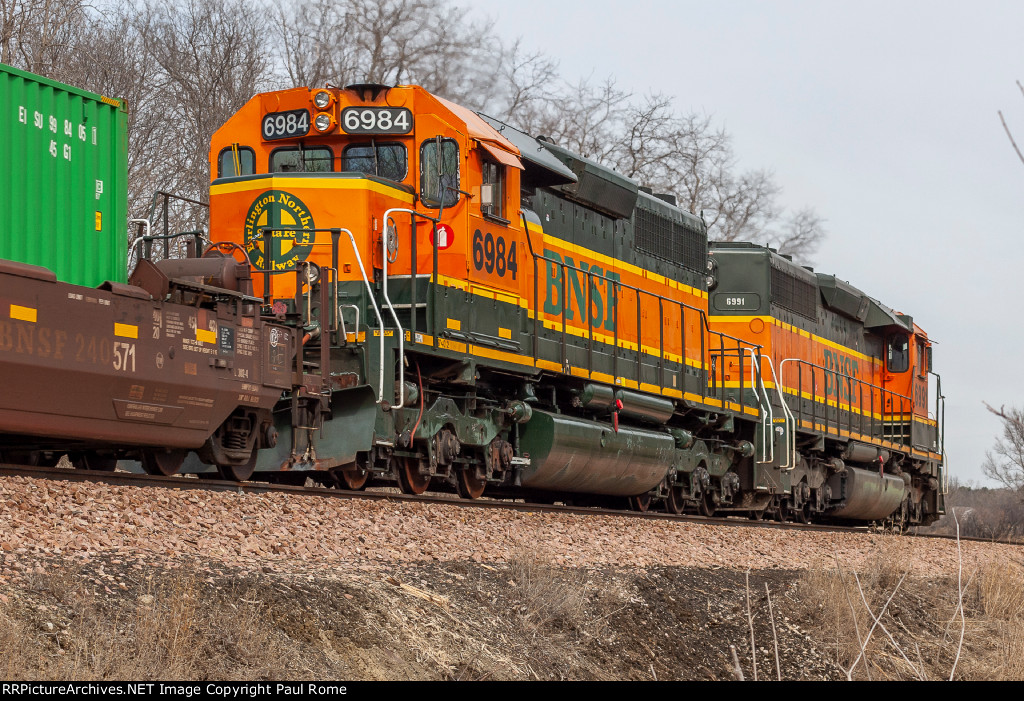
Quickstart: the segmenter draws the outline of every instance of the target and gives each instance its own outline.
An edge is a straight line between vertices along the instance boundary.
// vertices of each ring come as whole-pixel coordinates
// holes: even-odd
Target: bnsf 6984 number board
[[[310,122],[308,110],[302,109],[282,112],[269,113],[262,120],[262,132],[264,140],[272,140],[305,136],[309,131]]]
[[[412,130],[413,120],[410,110],[403,108],[349,107],[342,110],[340,122],[342,130],[350,134],[406,134]]]

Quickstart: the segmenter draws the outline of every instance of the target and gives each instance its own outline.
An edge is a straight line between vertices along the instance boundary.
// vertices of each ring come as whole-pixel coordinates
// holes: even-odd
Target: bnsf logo
[[[570,256],[562,257],[552,250],[544,249],[544,287],[545,291],[544,310],[546,314],[561,316],[564,310],[566,321],[573,321],[578,313],[585,324],[588,316],[583,311],[587,305],[587,281],[589,278],[590,312],[590,323],[594,328],[602,327],[606,330],[615,332],[615,283],[621,279],[618,273],[606,272],[599,266],[582,261],[577,265]]]
[[[823,349],[823,357],[822,366],[837,373],[825,373],[825,384],[826,396],[836,396],[844,400],[849,400],[853,397],[859,397],[859,365],[857,360],[828,349]],[[848,380],[844,375],[854,378]]]

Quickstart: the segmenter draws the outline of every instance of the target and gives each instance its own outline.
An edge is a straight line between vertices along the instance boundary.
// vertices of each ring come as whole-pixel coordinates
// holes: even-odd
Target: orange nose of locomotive
[[[245,250],[253,267],[255,293],[270,300],[295,298],[296,271],[304,260],[328,269],[340,259],[348,264],[336,273],[342,279],[359,277],[352,245],[368,267],[374,261],[372,243],[383,227],[378,214],[393,208],[408,208],[414,204],[406,140],[412,140],[412,111],[402,105],[411,98],[401,88],[388,90],[386,104],[376,105],[385,96],[353,90],[299,88],[256,96],[214,135],[211,147],[210,227],[212,241],[236,243]]]

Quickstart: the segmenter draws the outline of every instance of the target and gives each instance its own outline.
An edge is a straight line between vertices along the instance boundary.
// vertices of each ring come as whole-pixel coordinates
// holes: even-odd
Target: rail
[[[766,464],[774,462],[774,419],[770,401],[764,386],[760,364],[756,355],[750,350],[751,361],[750,372],[751,385],[754,389],[755,397],[758,401],[761,409],[761,421],[762,433],[761,459],[756,461],[760,464]],[[756,391],[759,386],[762,392]]]
[[[820,418],[826,432],[830,431],[829,405],[835,403],[834,435],[840,435],[844,429],[843,420],[844,407],[843,394],[840,389],[840,378],[846,389],[845,411],[846,415],[845,430],[851,435],[856,427],[858,433],[892,443],[898,441],[901,447],[909,448],[911,439],[911,428],[913,405],[911,398],[838,371],[799,358],[787,358],[780,362],[779,373],[783,382],[782,391],[795,390],[797,397],[797,417],[801,422],[809,415],[811,425],[817,427]],[[805,387],[804,383],[805,369],[810,370],[810,412],[804,410]],[[795,384],[786,381],[785,367],[791,363],[797,367],[797,380]],[[819,403],[819,375],[825,386],[825,394]],[[818,403],[824,404],[822,416],[818,416]],[[868,390],[869,402],[865,407],[864,391]],[[855,426],[854,415],[859,416]],[[880,406],[875,405],[876,395]],[[898,399],[899,409],[894,408]],[[891,418],[899,415],[899,421]],[[835,399],[828,399],[834,393]]]
[[[411,217],[413,233],[411,240],[412,252],[411,303],[416,304],[415,292],[417,259],[416,252],[415,218],[419,217],[434,223],[435,229],[439,219],[407,208],[391,208],[386,210],[383,216],[383,230],[381,234],[382,258],[382,291],[384,302],[390,311],[395,324],[398,338],[399,378],[397,384],[399,397],[396,407],[404,406],[404,371],[405,367],[404,346],[404,332],[388,293],[388,263],[397,260],[398,240],[397,226],[392,218],[392,214],[407,213]],[[389,245],[393,240],[395,259],[390,259]],[[436,277],[436,235],[433,240],[435,256],[434,265]],[[415,305],[412,308],[411,322],[415,327]],[[383,329],[381,346],[383,350]]]
[[[755,388],[755,393],[760,402],[762,395],[767,408],[767,416],[762,421],[762,455],[768,456],[759,463],[770,463],[774,461],[774,418],[767,392],[763,379],[764,375],[761,369],[761,362],[767,362],[775,389],[779,396],[781,405],[784,415],[786,456],[784,461],[778,466],[787,472],[796,468],[796,420],[790,409],[782,392],[778,377],[771,356],[756,357],[751,351],[751,383]],[[760,388],[761,395],[756,394],[756,387]],[[764,446],[766,440],[769,447]]]
[[[770,356],[766,356],[772,376],[772,380],[780,399],[781,405],[785,414],[788,428],[786,445],[787,449],[787,455],[785,463],[779,466],[783,469],[788,470],[794,470],[796,466],[796,434],[797,422],[792,412],[789,407],[782,390],[782,386],[776,373],[773,361]],[[781,374],[781,362],[779,373]]]
[[[935,447],[938,453],[945,456],[944,440],[945,416],[945,397],[942,392],[941,377],[938,373],[928,372],[936,378],[936,403],[935,412],[936,428]]]
[[[151,222],[146,219],[132,219],[128,222],[139,225],[139,232],[129,248],[127,259],[130,265],[134,255],[148,260],[152,260],[152,242],[157,241],[165,241],[164,250],[167,259],[168,247],[166,242],[176,239],[188,237],[186,244],[186,257],[195,257],[204,249],[204,232],[198,230],[159,235],[150,234],[151,228]],[[139,244],[143,244],[143,250],[141,254],[138,252]]]

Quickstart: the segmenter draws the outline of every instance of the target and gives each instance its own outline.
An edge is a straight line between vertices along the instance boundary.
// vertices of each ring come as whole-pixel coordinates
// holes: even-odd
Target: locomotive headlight
[[[314,119],[314,126],[318,132],[326,133],[334,129],[336,124],[333,116],[328,113],[322,113],[317,114]]]
[[[333,100],[333,95],[329,92],[325,90],[320,90],[314,94],[313,101],[314,104],[319,110],[326,110]]]
[[[717,264],[715,260],[710,257],[708,257],[706,265],[706,285],[708,290],[712,290],[717,284]]]

